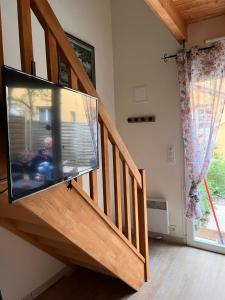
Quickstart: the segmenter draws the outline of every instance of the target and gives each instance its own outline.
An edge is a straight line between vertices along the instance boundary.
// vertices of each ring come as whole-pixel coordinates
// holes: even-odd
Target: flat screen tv
[[[3,73],[3,81],[5,88],[5,110],[7,134],[8,156],[8,179],[9,201],[12,202],[19,199],[57,184],[74,178],[92,170],[97,169],[99,164],[98,153],[98,124],[97,99],[88,95],[58,85],[37,77],[32,76],[8,67],[4,66],[2,71]]]

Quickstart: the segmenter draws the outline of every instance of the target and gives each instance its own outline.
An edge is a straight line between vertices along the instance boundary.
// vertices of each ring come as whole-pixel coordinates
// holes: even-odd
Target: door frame
[[[194,232],[195,232],[194,228],[194,224],[192,220],[186,219],[187,227],[186,225],[187,235],[187,244],[188,246],[200,249],[205,250],[212,252],[223,254],[225,254],[225,244],[224,246],[214,243],[216,242],[211,241],[205,242],[204,239],[198,238],[195,239]]]

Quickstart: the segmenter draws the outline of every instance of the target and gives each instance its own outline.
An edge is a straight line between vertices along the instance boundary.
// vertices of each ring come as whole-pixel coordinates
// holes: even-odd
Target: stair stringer
[[[7,201],[7,196],[5,193],[5,197],[1,195],[0,206],[0,225],[30,243],[39,248],[45,252],[59,260],[68,265],[77,265],[88,268],[92,270],[100,272],[106,274],[113,275],[91,257],[85,253],[75,245],[70,242],[67,238],[52,228],[44,221],[35,215],[30,211],[24,207],[21,206],[21,203],[17,203],[10,206]]]
[[[33,195],[22,201],[12,205],[6,204],[5,198],[0,200],[0,224],[33,244],[53,256],[67,264],[76,264],[118,277],[134,289],[138,290],[145,280],[145,260],[126,240],[118,230],[83,191],[79,191],[79,187],[75,182],[76,188],[71,191],[66,191],[66,185],[62,184],[37,194]]]

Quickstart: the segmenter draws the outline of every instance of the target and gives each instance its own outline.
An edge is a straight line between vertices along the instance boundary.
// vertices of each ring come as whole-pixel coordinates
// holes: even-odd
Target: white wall
[[[95,46],[96,64],[96,75],[97,89],[100,95],[105,102],[108,111],[114,119],[114,92],[113,69],[112,41],[110,0],[52,0],[49,1],[64,29],[68,32]],[[0,227],[0,288],[2,291],[4,300],[16,300],[20,299],[38,287],[60,270],[64,265],[46,254],[5,230]],[[5,59],[5,64],[16,68],[20,68],[18,33],[17,23],[16,0],[1,0],[1,4],[3,28],[3,35]],[[44,34],[34,17],[33,20],[34,27],[33,32],[34,55],[37,65],[37,75],[46,78],[46,69],[44,43]]]
[[[207,20],[203,21],[194,23],[189,25],[188,28],[188,39],[187,46],[189,47],[197,45],[200,46],[204,47],[206,46],[205,41],[207,39],[217,38],[218,37],[225,36],[225,15],[217,17]]]
[[[28,294],[45,282],[55,274],[59,272],[63,267],[64,265],[40,250],[2,228],[0,228],[0,287],[2,294],[4,300],[15,300],[20,299]]]
[[[182,238],[186,236],[186,221],[184,217],[183,180],[184,180],[183,151],[180,116],[179,91],[176,64],[174,58],[165,63],[160,59],[164,53],[173,54],[181,47],[157,16],[152,13],[142,0],[111,0],[112,10],[115,84],[116,122],[122,136],[138,167],[147,169],[147,189],[148,197],[161,197],[169,200],[169,212],[170,224],[176,226],[176,230],[170,234]],[[187,48],[196,45],[205,47],[204,40],[225,35],[225,16],[221,16],[212,19],[188,25],[188,40],[186,44]],[[133,100],[133,87],[146,85],[148,93],[148,102],[136,104]],[[127,124],[127,116],[151,115],[156,115],[156,122],[144,124]],[[167,161],[167,145],[175,145],[176,164],[170,164]]]
[[[114,87],[113,60],[112,39],[111,16],[110,0],[66,0],[62,1],[58,0],[51,0],[49,1],[65,31],[66,31],[89,43],[95,47],[96,76],[97,90],[105,103],[107,110],[114,119]]]
[[[111,0],[112,14],[115,81],[116,123],[122,136],[138,167],[147,169],[147,191],[148,197],[163,197],[169,201],[169,212],[170,224],[175,225],[176,229],[172,234],[177,237],[184,237],[184,213],[182,188],[183,184],[183,167],[181,130],[179,100],[179,92],[176,65],[174,59],[165,64],[161,59],[165,52],[171,54],[175,53],[179,49],[179,45],[158,18],[150,10],[142,0]],[[133,87],[141,85],[146,85],[148,89],[148,103],[136,104],[133,100]],[[152,123],[128,124],[126,120],[130,116],[148,115],[152,114],[156,116],[156,122]],[[167,161],[167,148],[170,144],[175,146],[176,164],[169,164]]]

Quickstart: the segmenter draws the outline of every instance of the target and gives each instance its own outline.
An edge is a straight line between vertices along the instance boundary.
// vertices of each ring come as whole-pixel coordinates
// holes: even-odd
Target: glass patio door
[[[192,246],[208,250],[225,254],[225,110],[224,110],[217,136],[215,146],[207,175],[200,185],[199,190],[201,197],[201,208],[203,212],[203,218],[194,222],[187,221],[187,241],[190,246]],[[202,114],[203,110],[199,113]]]

